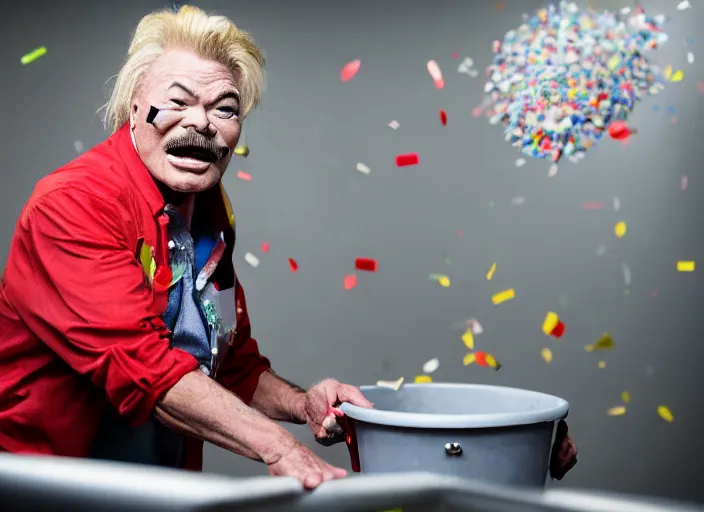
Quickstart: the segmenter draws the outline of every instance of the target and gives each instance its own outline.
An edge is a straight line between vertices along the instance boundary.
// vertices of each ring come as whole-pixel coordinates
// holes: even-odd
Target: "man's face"
[[[226,169],[240,134],[239,95],[234,78],[229,70],[221,64],[203,59],[192,53],[183,51],[170,51],[161,56],[147,72],[132,102],[130,123],[138,153],[153,177],[175,191],[189,193],[207,190],[218,183]],[[146,121],[152,105],[160,110],[152,125]]]

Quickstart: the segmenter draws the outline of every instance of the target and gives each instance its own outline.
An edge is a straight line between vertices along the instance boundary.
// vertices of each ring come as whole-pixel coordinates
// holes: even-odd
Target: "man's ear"
[[[134,131],[136,125],[135,124],[135,116],[137,112],[138,108],[139,107],[135,104],[132,108],[130,112],[130,127],[131,131]]]

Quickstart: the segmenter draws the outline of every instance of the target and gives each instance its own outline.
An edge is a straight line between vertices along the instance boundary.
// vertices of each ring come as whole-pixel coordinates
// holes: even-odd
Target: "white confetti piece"
[[[247,253],[246,253],[244,257],[245,261],[253,267],[256,268],[258,267],[260,262],[258,258],[253,254],[249,252]]]
[[[472,318],[472,319],[469,320],[469,326],[471,329],[474,335],[478,335],[482,333],[483,333],[483,329],[481,325],[478,320]]]
[[[596,254],[600,257],[604,255],[606,251],[606,247],[607,246],[601,245],[597,248]]]
[[[625,16],[629,14],[631,10],[630,7],[625,7],[621,9],[620,12],[621,15]]]
[[[558,172],[558,164],[555,163],[550,166],[548,174],[548,177],[555,177]]]
[[[689,1],[688,0],[684,0],[677,5],[677,10],[681,10],[680,11],[692,8],[692,7]]]
[[[624,262],[623,264],[622,262],[622,270],[624,277],[624,282],[627,287],[631,284],[631,271],[628,265]]]
[[[77,153],[81,153],[84,152],[84,146],[82,142],[83,141],[77,140],[75,141],[74,142],[74,147]]]
[[[520,205],[524,204],[525,200],[525,198],[521,196],[520,196],[512,199],[512,204],[516,205]]]
[[[515,161],[515,166],[518,167],[522,167],[526,162],[526,160],[522,158],[520,158]]]
[[[694,56],[692,52],[688,52],[687,55],[687,61],[689,64],[693,64],[694,62]]]
[[[479,71],[475,68],[470,68],[468,72],[467,73],[470,77],[475,78],[479,76]]]
[[[356,168],[356,170],[364,174],[369,175],[371,170],[368,166],[360,162],[361,163],[357,163]]]
[[[620,201],[617,197],[614,197],[613,200],[613,205],[614,211],[619,211],[621,206]]]
[[[683,191],[687,189],[688,183],[688,179],[687,175],[684,175],[681,179],[681,190]]]
[[[388,125],[390,127],[395,130],[399,128],[400,124],[396,120],[392,120]]]
[[[435,372],[439,367],[439,362],[438,358],[433,358],[425,363],[423,366],[423,372],[429,374]]]
[[[382,380],[376,382],[378,387],[388,388],[397,391],[400,389],[404,382],[404,377],[400,377],[397,381],[384,381]]]

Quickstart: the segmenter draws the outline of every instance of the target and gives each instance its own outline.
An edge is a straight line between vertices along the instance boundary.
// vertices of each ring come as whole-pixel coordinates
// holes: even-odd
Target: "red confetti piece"
[[[553,329],[550,334],[554,337],[559,339],[564,334],[565,330],[565,326],[563,322],[559,321],[558,323]]]
[[[262,254],[263,253],[267,253],[270,249],[270,244],[266,242],[262,242],[261,247]]]
[[[417,153],[410,153],[408,154],[404,154],[396,156],[396,165],[399,167],[414,165],[419,164],[419,158]]]
[[[352,274],[350,275],[346,275],[344,278],[344,289],[346,290],[350,290],[356,287],[358,283],[358,279],[356,274]]]
[[[604,204],[601,202],[587,202],[583,203],[583,209],[590,210],[598,210],[603,208]]]
[[[459,56],[459,54],[455,52],[455,53],[452,54],[452,58],[455,59],[457,59]]]
[[[342,69],[340,73],[340,77],[342,82],[346,82],[352,79],[356,75],[359,70],[361,66],[361,61],[358,59],[350,62],[345,65]]]
[[[243,171],[238,171],[236,176],[241,179],[247,181],[251,181],[252,179],[251,175]]]
[[[290,258],[288,258],[289,265],[291,270],[293,273],[297,272],[298,268],[299,268],[297,263],[294,259]]]
[[[481,107],[477,107],[472,110],[472,116],[476,118],[480,117],[483,113],[484,109]]]
[[[487,366],[486,357],[486,353],[482,351],[477,351],[479,352],[475,352],[476,359],[476,363],[481,366]]]
[[[441,109],[439,113],[441,122],[444,127],[447,123],[447,115],[445,111],[446,110]]]
[[[628,126],[625,122],[621,121],[615,121],[609,125],[608,131],[610,136],[614,139],[618,140],[622,140],[628,138],[632,133]]]
[[[441,71],[438,65],[435,61],[431,60],[432,61],[428,61],[427,66],[428,71],[432,78],[437,89],[444,89],[444,79]]]
[[[378,268],[378,263],[376,260],[369,258],[356,258],[355,263],[355,268],[360,271],[377,272]]]

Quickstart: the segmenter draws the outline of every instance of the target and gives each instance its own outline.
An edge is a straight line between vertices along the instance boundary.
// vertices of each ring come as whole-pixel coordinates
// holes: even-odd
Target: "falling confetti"
[[[488,280],[491,280],[495,272],[497,265],[496,263],[492,263],[492,265],[489,270],[486,276],[487,281]]]
[[[521,167],[526,164],[526,160],[522,158],[520,158],[515,161],[515,166],[517,167]]]
[[[400,125],[398,121],[394,120],[393,120],[387,125],[390,127],[395,130],[399,128]]]
[[[582,206],[584,210],[599,210],[603,208],[604,206],[605,205],[601,202],[584,202]]]
[[[378,263],[376,260],[369,258],[355,258],[355,267],[357,270],[371,272],[378,272]]]
[[[481,325],[478,320],[471,318],[468,322],[469,326],[471,329],[473,334],[475,335],[479,335],[483,333],[483,329]]]
[[[346,275],[344,278],[344,282],[343,282],[345,291],[346,290],[350,290],[356,287],[358,283],[358,279],[356,274],[352,274],[350,275]]]
[[[664,72],[664,76],[668,81],[673,82],[679,82],[684,78],[684,74],[682,70],[678,70],[673,73],[673,69],[671,65],[668,65]]]
[[[514,289],[509,289],[504,291],[503,291],[496,294],[492,297],[492,301],[494,305],[498,305],[504,302],[515,298],[515,293]]]
[[[598,366],[601,370],[602,369],[606,367],[606,362],[602,360],[598,362]]]
[[[262,254],[263,253],[267,253],[270,249],[270,244],[267,242],[262,242],[261,247]]]
[[[464,358],[462,363],[466,366],[475,363],[480,366],[489,367],[497,371],[503,366],[496,360],[494,356],[486,352],[478,351],[479,352],[468,353]]]
[[[541,351],[541,355],[544,360],[547,364],[549,364],[553,361],[553,356],[552,351],[548,348],[543,348]]]
[[[618,197],[614,197],[613,200],[613,207],[614,211],[619,211],[621,206],[620,201]]]
[[[616,345],[610,335],[606,333],[604,333],[595,344],[585,346],[585,350],[589,352],[596,350],[605,350],[613,348]]]
[[[693,272],[695,269],[695,261],[678,261],[677,264],[677,271],[680,272]]]
[[[432,377],[428,375],[419,375],[415,377],[414,382],[415,383],[431,383],[432,381]]]
[[[613,407],[608,410],[607,413],[610,416],[620,416],[625,414],[626,412],[626,407],[624,406],[616,406],[618,407]]]
[[[247,157],[249,156],[250,152],[250,151],[247,145],[243,145],[235,148],[234,153],[240,156]]]
[[[629,128],[627,124],[623,121],[616,121],[609,125],[608,132],[611,137],[616,140],[624,140],[628,138],[631,134],[636,133]]]
[[[681,190],[684,191],[687,189],[688,183],[688,179],[687,175],[684,175],[681,179]]]
[[[75,141],[74,142],[74,147],[77,153],[82,153],[84,150],[84,146],[82,142],[83,141],[77,140]]]
[[[361,61],[358,59],[350,62],[345,65],[342,69],[340,73],[340,77],[342,82],[346,82],[352,79],[356,75],[359,70],[361,66]]]
[[[441,109],[439,112],[440,120],[442,125],[445,126],[447,123],[447,115],[445,111]]]
[[[256,268],[258,267],[260,262],[258,258],[253,254],[249,252],[247,252],[244,257],[245,261],[253,267]]]
[[[297,262],[293,259],[292,258],[288,258],[289,266],[292,272],[295,273],[297,272],[299,267],[298,266]]]
[[[555,163],[550,166],[548,174],[548,177],[553,177],[557,175],[558,171],[558,164]]]
[[[357,163],[356,168],[356,170],[364,174],[369,175],[371,171],[371,169],[366,165],[360,162],[361,163]]]
[[[400,377],[400,378],[394,381],[387,381],[381,380],[376,383],[377,387],[388,388],[397,391],[400,389],[404,382],[404,377]]]
[[[658,415],[664,420],[668,422],[672,422],[674,421],[674,417],[672,413],[668,407],[663,405],[659,405],[657,409]]]
[[[689,64],[693,64],[694,62],[694,55],[692,52],[688,52],[687,55],[687,61]]]
[[[396,156],[396,165],[399,167],[415,165],[419,164],[419,158],[417,153],[411,153],[409,154],[404,154]]]
[[[436,371],[439,367],[439,360],[438,358],[434,358],[429,360],[423,365],[423,372],[427,374],[430,374]]]
[[[627,391],[625,391],[621,393],[621,397],[622,401],[626,403],[630,403],[630,393]]]
[[[238,171],[236,175],[237,177],[238,178],[246,181],[250,181],[252,180],[252,176],[249,174],[243,171]]]
[[[448,287],[452,284],[448,276],[444,275],[440,275],[437,279],[438,283],[443,287]]]
[[[427,62],[427,67],[428,71],[432,78],[437,89],[443,89],[444,85],[444,80],[440,69],[437,63],[433,60]]]
[[[614,231],[617,237],[621,238],[626,235],[627,231],[627,226],[626,222],[622,221],[615,223]]]
[[[624,282],[627,287],[631,284],[631,272],[629,267],[626,263],[622,263],[622,270],[624,278]]]
[[[542,328],[543,332],[547,335],[556,338],[561,338],[565,331],[565,327],[563,322],[562,322],[557,314],[553,312],[548,312],[544,320]]]
[[[683,11],[681,10],[691,9],[692,7],[689,1],[687,0],[683,0],[685,1],[681,1],[677,6],[677,10]]]
[[[473,351],[475,346],[474,341],[474,334],[471,328],[470,326],[462,336],[462,340],[466,347]]]
[[[31,63],[43,56],[47,53],[47,47],[40,47],[27,54],[21,57],[21,64],[26,65]]]

